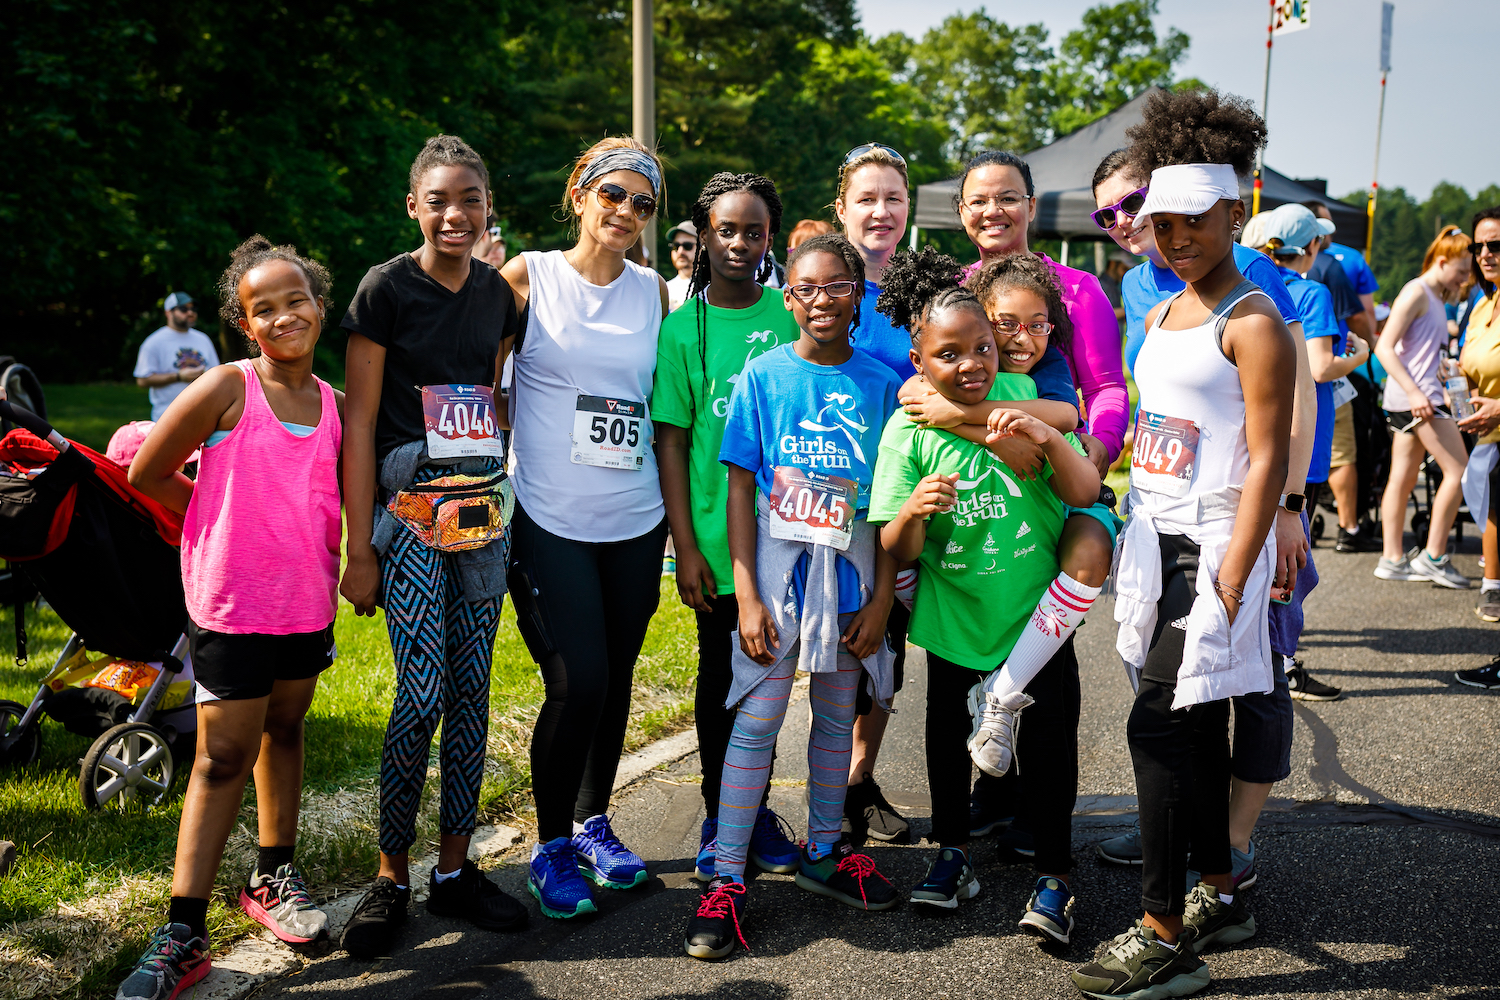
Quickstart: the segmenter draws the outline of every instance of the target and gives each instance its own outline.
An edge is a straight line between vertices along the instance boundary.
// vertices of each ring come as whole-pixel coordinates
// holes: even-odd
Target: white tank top
[[[1224,298],[1203,324],[1186,330],[1166,330],[1160,325],[1181,291],[1168,300],[1148,333],[1134,369],[1139,398],[1131,480],[1133,487],[1180,496],[1200,494],[1243,484],[1250,466],[1245,430],[1245,403],[1237,369],[1224,355],[1221,345],[1223,327],[1234,307],[1248,295],[1266,294],[1248,280]],[[1193,450],[1191,474],[1183,477],[1182,453],[1189,449]]]
[[[645,403],[652,393],[659,329],[662,317],[659,280],[654,271],[626,260],[624,272],[606,287],[587,282],[558,251],[524,253],[530,281],[529,315],[521,348],[517,354],[510,399],[512,447],[509,469],[517,498],[534,521],[548,532],[579,542],[612,542],[643,536],[662,520],[664,513],[649,416],[636,427],[643,446],[640,468],[603,467],[576,462],[574,432],[582,396]]]

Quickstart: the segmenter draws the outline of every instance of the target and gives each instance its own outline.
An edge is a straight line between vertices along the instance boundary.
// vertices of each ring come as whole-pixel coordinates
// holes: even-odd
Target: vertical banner
[[[1311,0],[1282,0],[1276,7],[1272,30],[1272,34],[1284,34],[1309,28],[1309,10]]]
[[[1382,3],[1381,28],[1380,69],[1383,74],[1391,71],[1390,58],[1394,5],[1387,0]]]

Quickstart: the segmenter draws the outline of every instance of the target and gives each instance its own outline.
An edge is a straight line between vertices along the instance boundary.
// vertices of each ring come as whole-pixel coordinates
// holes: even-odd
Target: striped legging
[[[776,742],[786,713],[795,673],[797,649],[792,649],[773,672],[745,697],[738,708],[725,759],[720,795],[716,873],[743,877],[751,834],[766,786]],[[808,746],[809,778],[809,841],[834,844],[840,836],[852,743],[852,729],[858,685],[863,667],[854,656],[840,651],[837,672],[811,674],[812,723]]]

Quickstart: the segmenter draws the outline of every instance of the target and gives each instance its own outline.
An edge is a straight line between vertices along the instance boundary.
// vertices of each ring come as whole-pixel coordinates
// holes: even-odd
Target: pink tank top
[[[239,422],[220,443],[203,449],[196,483],[185,517],[180,553],[188,614],[200,628],[232,634],[255,633],[281,635],[321,631],[334,621],[341,540],[340,497],[337,469],[342,433],[333,389],[319,378],[322,412],[314,433],[300,438],[284,427],[271,409],[251,361],[234,361],[244,374],[246,400]]]

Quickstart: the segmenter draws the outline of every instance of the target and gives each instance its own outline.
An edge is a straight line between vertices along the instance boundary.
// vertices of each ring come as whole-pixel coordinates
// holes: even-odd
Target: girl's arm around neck
[[[1064,503],[1076,507],[1089,507],[1099,499],[1101,480],[1097,468],[1085,455],[1077,451],[1056,429],[1019,410],[1007,409],[996,411],[989,421],[989,440],[996,443],[1009,439],[1028,440],[1039,445],[1052,465],[1053,471],[1050,481],[1053,490]]]
[[[360,334],[350,332],[346,358],[345,420],[341,474],[343,479],[347,534],[347,564],[339,591],[355,608],[357,615],[374,615],[380,582],[377,556],[371,544],[376,486],[375,427],[381,400],[386,349]]]
[[[180,470],[195,449],[199,448],[232,409],[243,409],[244,390],[243,371],[236,365],[223,365],[212,369],[191,383],[171,404],[150,432],[133,460],[128,473],[128,482],[144,494],[179,514],[185,514],[193,493],[193,483]]]
[[[899,392],[900,399],[909,417],[923,426],[954,430],[962,425],[985,426],[991,413],[998,409],[1012,408],[1024,411],[1064,433],[1072,432],[1079,424],[1079,411],[1076,405],[1052,399],[1004,400],[986,400],[973,404],[960,404],[943,396],[919,375],[908,379]]]

